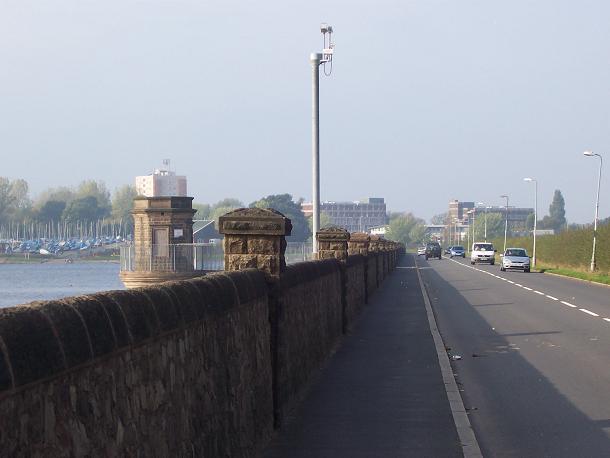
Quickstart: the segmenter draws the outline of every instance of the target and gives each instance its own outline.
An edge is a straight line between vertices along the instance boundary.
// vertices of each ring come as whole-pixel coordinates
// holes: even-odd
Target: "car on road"
[[[440,244],[437,242],[429,242],[426,246],[425,255],[426,261],[430,258],[435,258],[442,259],[442,250]]]
[[[452,246],[449,253],[451,258],[455,256],[465,258],[465,250],[463,246]]]
[[[452,248],[452,246],[448,246],[444,251],[445,254],[450,254],[450,252]]]
[[[495,252],[497,251],[494,247],[492,243],[484,242],[476,242],[472,244],[471,259],[471,264],[481,263],[483,262],[488,263],[491,265],[495,265]]]
[[[418,256],[425,255],[426,251],[426,247],[424,246],[417,248],[417,252]]]
[[[530,258],[524,248],[507,248],[501,257],[502,257],[501,266],[500,270],[505,271],[509,269],[519,270],[523,270],[525,272],[530,272]]]

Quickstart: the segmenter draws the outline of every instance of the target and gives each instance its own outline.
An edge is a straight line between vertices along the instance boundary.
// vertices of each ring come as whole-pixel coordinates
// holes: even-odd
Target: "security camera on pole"
[[[313,178],[312,182],[313,188],[312,197],[313,217],[313,253],[318,253],[316,235],[320,228],[320,181],[319,177],[320,173],[319,160],[319,69],[320,65],[324,65],[324,75],[329,76],[332,71],[332,60],[334,49],[334,44],[332,41],[333,28],[327,24],[323,23],[320,27],[321,32],[323,35],[324,45],[322,53],[313,53],[309,56],[312,67],[312,166]],[[329,64],[330,68],[328,74],[326,71],[326,64]]]

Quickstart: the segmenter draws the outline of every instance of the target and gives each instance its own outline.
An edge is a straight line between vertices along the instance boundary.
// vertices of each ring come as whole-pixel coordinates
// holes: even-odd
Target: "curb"
[[[564,278],[577,281],[605,287],[610,289],[610,285],[603,283],[597,282],[590,280],[582,279],[565,275],[555,273],[546,271],[543,272],[543,274],[558,277]]]
[[[462,451],[465,458],[482,458],[482,454],[470,422],[460,394],[453,373],[443,340],[438,328],[429,297],[421,276],[420,270],[416,262],[416,268],[420,286],[424,300],[430,328],[434,341],[445,387],[457,432],[462,446]]]

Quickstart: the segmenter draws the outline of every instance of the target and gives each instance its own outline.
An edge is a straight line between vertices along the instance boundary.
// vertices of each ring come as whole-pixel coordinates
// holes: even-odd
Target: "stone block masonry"
[[[220,456],[243,457],[256,456],[301,397],[313,375],[332,352],[373,291],[393,267],[401,246],[388,243],[383,250],[344,257],[349,248],[345,240],[328,247],[328,259],[285,266],[285,235],[290,232],[290,221],[278,212],[243,209],[224,218],[225,248],[231,271],[124,291],[115,291],[0,309],[0,448],[3,456]]]

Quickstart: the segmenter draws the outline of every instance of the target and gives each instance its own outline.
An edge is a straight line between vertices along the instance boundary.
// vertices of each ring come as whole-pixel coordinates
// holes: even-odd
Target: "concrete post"
[[[285,256],[286,242],[285,237],[291,234],[292,225],[290,219],[285,217],[282,213],[272,209],[246,208],[241,208],[228,213],[219,218],[219,232],[224,235],[225,271],[234,271],[249,268],[256,268],[265,272],[269,277],[277,279],[286,268]]]
[[[330,259],[335,258],[344,262],[347,260],[348,252],[348,243],[350,239],[350,233],[345,229],[338,227],[329,227],[321,230],[316,233],[316,236],[318,244],[318,259]]]

